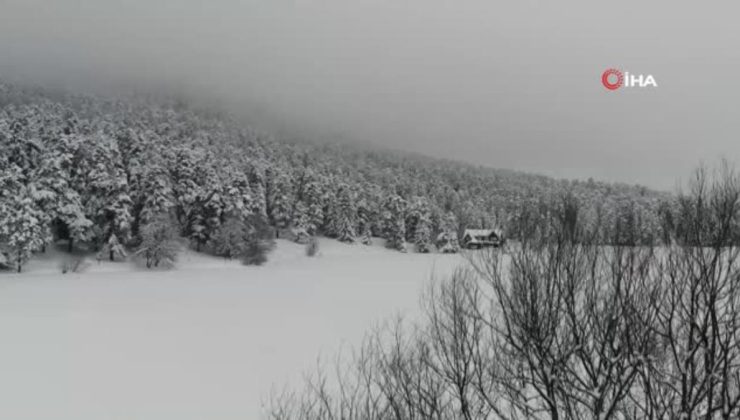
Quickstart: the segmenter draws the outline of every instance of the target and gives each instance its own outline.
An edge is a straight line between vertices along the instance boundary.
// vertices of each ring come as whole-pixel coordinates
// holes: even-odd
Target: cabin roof
[[[498,229],[467,229],[464,231],[464,235],[470,235],[471,237],[484,236],[490,236],[491,234],[495,234],[500,237],[501,233],[502,232]]]

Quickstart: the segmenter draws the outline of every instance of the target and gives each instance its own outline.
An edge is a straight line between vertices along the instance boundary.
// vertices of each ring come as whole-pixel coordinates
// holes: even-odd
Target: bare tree
[[[645,325],[650,325],[649,300],[644,298],[650,292],[648,280],[654,255],[652,247],[603,247],[595,240],[603,236],[600,232],[587,229],[579,218],[580,209],[573,197],[565,196],[540,231],[546,235],[526,241],[504,253],[495,251],[475,255],[471,262],[488,286],[493,302],[488,309],[493,313],[479,315],[491,324],[496,340],[491,341],[500,357],[506,359],[502,365],[504,394],[508,402],[522,417],[540,417],[578,419],[605,419],[627,414],[630,394],[639,376],[645,357],[652,347]]]
[[[425,337],[433,357],[428,359],[435,374],[441,379],[452,394],[457,417],[464,419],[504,418],[498,396],[499,374],[491,340],[493,336],[487,334],[487,320],[479,315],[485,304],[483,292],[479,286],[474,271],[467,269],[457,269],[446,282],[433,286],[424,301],[426,308],[428,324]]]
[[[724,164],[719,171],[711,177],[705,169],[698,170],[687,194],[681,195],[679,221],[683,243],[666,249],[653,280],[661,285],[660,299],[654,301],[657,318],[653,333],[662,345],[662,358],[656,361],[643,381],[644,392],[648,397],[653,410],[646,413],[653,417],[727,419],[740,417],[740,342],[738,338],[740,286],[738,267],[737,229],[740,206],[740,181],[736,173]]]

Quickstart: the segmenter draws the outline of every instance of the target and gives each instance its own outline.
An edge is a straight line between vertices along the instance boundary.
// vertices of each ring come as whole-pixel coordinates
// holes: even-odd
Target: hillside
[[[222,114],[198,110],[180,102],[132,98],[106,98],[76,95],[0,84],[0,242],[14,264],[23,265],[31,255],[58,240],[68,240],[70,251],[77,247],[94,251],[110,248],[140,246],[147,226],[158,229],[165,220],[197,250],[213,250],[228,230],[230,220],[239,225],[255,217],[277,229],[298,228],[312,235],[323,235],[344,241],[370,243],[373,237],[385,238],[389,247],[406,252],[406,242],[413,244],[408,251],[429,252],[440,233],[454,240],[464,228],[503,227],[509,237],[530,235],[534,220],[565,195],[578,200],[584,210],[581,217],[601,226],[629,226],[636,240],[650,241],[662,237],[658,211],[670,197],[643,187],[589,181],[568,181],[506,170],[500,170],[401,153],[365,150],[342,145],[283,141],[255,131]],[[609,231],[604,233],[606,242],[615,240]]]

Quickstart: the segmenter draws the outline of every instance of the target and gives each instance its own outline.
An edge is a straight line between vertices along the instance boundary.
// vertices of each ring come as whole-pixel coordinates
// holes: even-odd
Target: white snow
[[[314,368],[318,356],[332,357],[339,349],[358,344],[367,330],[397,313],[414,318],[418,313],[418,299],[431,274],[442,276],[463,261],[459,255],[398,253],[375,246],[349,245],[322,239],[319,257],[305,257],[303,246],[282,241],[265,267],[245,267],[237,263],[191,253],[182,256],[175,271],[155,272],[133,269],[129,263],[93,263],[85,273],[60,275],[58,254],[31,261],[25,274],[0,273],[0,419],[146,420],[257,419],[270,390],[299,380],[302,374]]]

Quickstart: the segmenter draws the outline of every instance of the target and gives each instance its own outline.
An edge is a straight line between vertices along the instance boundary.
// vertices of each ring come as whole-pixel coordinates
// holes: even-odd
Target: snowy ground
[[[60,275],[58,254],[33,261],[24,275],[0,273],[0,419],[149,420],[260,419],[261,407],[271,388],[299,380],[301,374],[315,367],[317,355],[332,356],[341,348],[357,344],[367,330],[398,312],[410,318],[418,314],[418,297],[432,274],[443,276],[463,261],[460,256],[403,254],[377,247],[352,246],[323,239],[319,257],[307,258],[302,246],[281,241],[267,266],[255,268],[191,253],[182,256],[176,271],[150,272],[134,269],[127,263],[95,263],[83,274]]]

